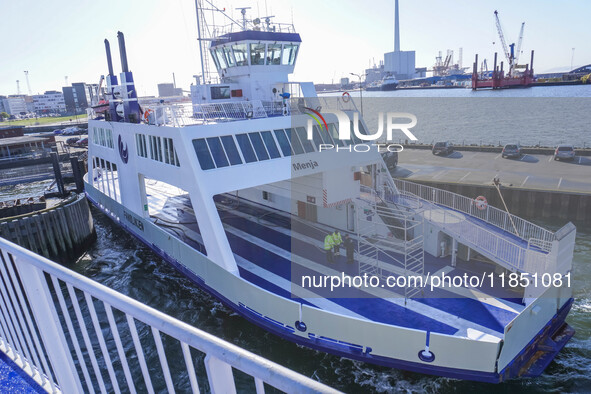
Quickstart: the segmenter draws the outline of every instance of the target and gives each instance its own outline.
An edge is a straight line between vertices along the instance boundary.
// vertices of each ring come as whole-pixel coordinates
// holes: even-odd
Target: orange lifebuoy
[[[346,91],[342,94],[343,102],[347,103],[349,102],[351,98],[350,94]]]
[[[154,112],[154,111],[150,109],[146,109],[144,112],[144,119],[146,123],[149,123],[149,115]]]
[[[482,210],[486,209],[487,205],[488,205],[487,200],[484,196],[479,196],[475,199],[475,203],[476,207],[480,210]]]

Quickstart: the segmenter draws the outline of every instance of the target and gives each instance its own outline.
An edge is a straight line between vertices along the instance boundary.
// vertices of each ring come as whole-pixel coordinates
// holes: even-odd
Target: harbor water
[[[577,236],[573,265],[574,306],[566,321],[578,332],[540,377],[532,379],[519,379],[497,385],[471,382],[429,376],[366,364],[315,351],[278,338],[241,318],[175,270],[144,245],[121,229],[107,217],[93,209],[97,239],[82,258],[68,265],[73,270],[128,296],[237,345],[345,392],[426,392],[430,393],[497,392],[591,392],[591,285],[591,223],[577,223]],[[488,97],[492,95],[526,97],[579,97],[587,101],[591,95],[591,86],[538,88],[499,92],[476,92],[477,96]],[[447,97],[466,98],[475,94],[467,89],[447,89],[438,91],[408,91],[388,92],[388,95],[406,97]],[[48,184],[42,183],[0,188],[0,199],[18,198],[33,195],[43,190]],[[541,123],[531,138],[533,143],[536,135],[544,135],[546,143],[552,145],[565,135]],[[527,219],[553,230],[562,227],[566,222],[558,220],[543,222],[534,217]],[[582,127],[583,137],[571,143],[591,145],[591,130],[588,122],[586,128]],[[495,135],[481,131],[490,140],[504,140],[515,135],[505,135],[509,131],[497,130]],[[447,139],[478,143],[479,135],[468,137],[458,132]],[[487,100],[483,104],[494,110],[494,102]]]

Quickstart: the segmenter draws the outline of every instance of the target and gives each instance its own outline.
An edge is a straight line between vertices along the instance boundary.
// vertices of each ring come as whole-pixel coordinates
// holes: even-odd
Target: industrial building
[[[10,95],[2,99],[3,111],[9,114],[14,116],[28,113],[27,105],[26,101],[23,95]]]
[[[176,88],[174,84],[172,83],[161,83],[157,85],[158,87],[158,96],[161,97],[165,97],[182,96],[182,89],[180,88]]]
[[[415,51],[402,51],[400,44],[399,2],[399,0],[395,0],[395,18],[394,41],[394,51],[385,53],[383,62],[380,62],[380,65],[365,70],[366,78],[365,83],[367,84],[378,81],[387,76],[393,76],[399,80],[411,79],[416,77],[416,55]]]
[[[63,93],[56,91],[47,91],[43,94],[36,95],[32,95],[34,107],[34,111],[40,114],[47,113],[66,113],[66,106]]]
[[[66,112],[72,114],[84,112],[90,105],[93,94],[93,86],[85,83],[79,82],[81,83],[74,83],[70,86],[62,88]]]

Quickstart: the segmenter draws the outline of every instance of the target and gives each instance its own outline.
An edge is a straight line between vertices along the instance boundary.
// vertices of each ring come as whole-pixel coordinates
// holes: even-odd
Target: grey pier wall
[[[0,219],[0,236],[34,252],[56,261],[69,262],[76,258],[83,252],[96,237],[93,221],[88,202],[84,194],[78,194],[71,197],[63,203],[55,207],[14,217]]]

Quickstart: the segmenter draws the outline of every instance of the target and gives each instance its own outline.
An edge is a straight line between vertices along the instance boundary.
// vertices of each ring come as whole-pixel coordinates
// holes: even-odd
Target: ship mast
[[[203,12],[203,8],[201,4],[201,0],[195,0],[196,11],[197,27],[200,56],[201,67],[202,75],[202,80],[198,83],[205,83],[209,82],[210,76],[206,48],[205,49],[206,44],[204,40],[204,30],[205,20]]]
[[[215,38],[209,33],[209,26],[205,17],[205,11],[219,12],[234,24],[241,26],[240,24],[225,13],[225,9],[220,9],[208,0],[195,0],[197,28],[202,76],[202,81],[199,83],[211,83],[211,73],[209,68],[208,47],[208,42]],[[204,1],[207,6],[212,8],[204,8]]]

